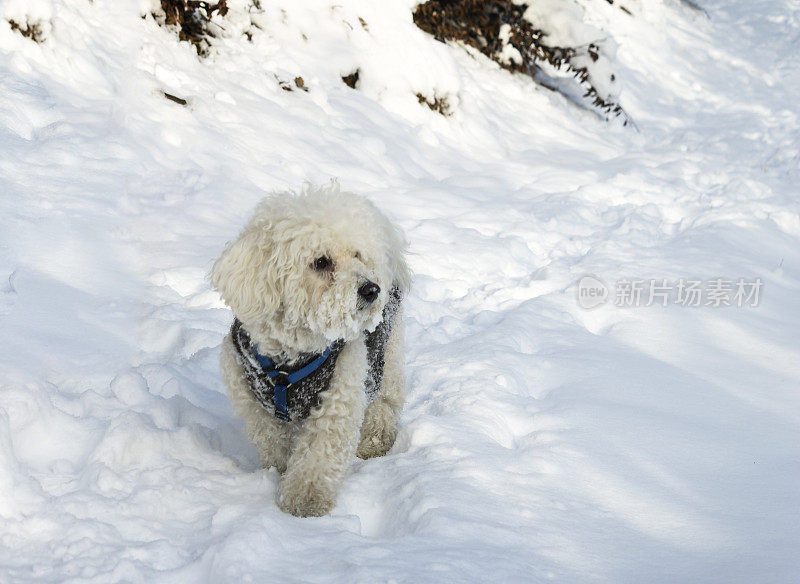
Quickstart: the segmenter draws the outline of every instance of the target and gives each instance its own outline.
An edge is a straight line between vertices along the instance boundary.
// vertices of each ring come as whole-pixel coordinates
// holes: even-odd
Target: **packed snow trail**
[[[152,20],[148,1],[5,0],[0,12],[0,582],[670,582],[794,582],[799,572],[800,286],[800,117],[796,96],[800,94],[800,6],[789,0],[680,2],[628,0],[629,15],[604,1],[580,0],[588,23],[615,38],[621,101],[637,129],[610,124],[523,76],[513,76],[475,52],[437,42],[412,25],[413,0],[359,1],[276,0],[251,13],[235,2],[208,59]],[[227,401],[218,371],[219,344],[233,318],[205,280],[211,264],[265,192],[333,178],[372,199],[407,230],[416,280],[406,306],[408,399],[397,444],[386,458],[355,462],[332,516],[303,520],[280,513],[274,503],[277,474],[262,469]],[[759,306],[701,306],[579,307],[576,286],[589,273],[611,286],[618,280],[762,280]],[[446,118],[419,104],[416,94],[448,96],[454,111]],[[5,23],[42,21],[45,41],[39,45]],[[358,68],[358,91],[340,80]],[[283,90],[298,75],[308,90]],[[185,107],[164,98],[164,92],[188,100]]]

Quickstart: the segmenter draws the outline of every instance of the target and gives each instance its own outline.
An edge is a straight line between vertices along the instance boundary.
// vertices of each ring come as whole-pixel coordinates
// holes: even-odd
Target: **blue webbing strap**
[[[304,367],[297,371],[289,374],[287,377],[290,384],[294,383],[306,377],[318,369],[328,358],[332,350],[332,346],[329,347],[313,361]]]
[[[291,420],[288,410],[288,386],[301,380],[317,370],[328,358],[332,350],[332,346],[327,348],[324,352],[311,362],[297,371],[288,374],[275,368],[273,362],[267,357],[263,356],[254,350],[256,357],[263,368],[266,374],[273,382],[273,401],[276,417],[284,421],[289,421]],[[282,383],[275,382],[274,377],[282,376],[286,381]]]
[[[287,385],[278,384],[274,385],[274,392],[273,401],[275,408],[275,416],[280,419],[287,422],[291,420],[288,410]]]

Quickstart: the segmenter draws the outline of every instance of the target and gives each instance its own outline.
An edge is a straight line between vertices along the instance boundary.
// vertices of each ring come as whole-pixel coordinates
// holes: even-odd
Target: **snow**
[[[126,0],[7,0],[0,5],[0,388],[0,582],[751,582],[790,583],[799,574],[800,284],[800,123],[799,6],[790,0],[730,1],[627,0],[630,16],[607,2],[580,0],[564,12],[583,15],[572,34],[602,30],[617,53],[608,55],[622,105],[637,127],[611,122],[467,49],[435,42],[412,24],[413,0],[262,1],[262,12],[235,0],[207,60],[147,16],[155,3]],[[408,232],[416,280],[406,305],[408,402],[397,443],[387,457],[355,462],[331,517],[301,520],[281,513],[274,505],[277,473],[263,470],[232,413],[218,373],[219,345],[233,318],[205,280],[211,264],[265,192],[333,178],[374,200]],[[579,307],[576,283],[590,273],[609,285],[623,279],[763,280],[759,306]],[[46,40],[38,45],[3,24],[6,19],[42,21]],[[443,116],[418,103],[417,95],[447,97],[452,115]],[[300,75],[309,91],[281,89]],[[340,79],[359,69],[358,92]],[[188,100],[186,108],[165,99],[163,92]]]

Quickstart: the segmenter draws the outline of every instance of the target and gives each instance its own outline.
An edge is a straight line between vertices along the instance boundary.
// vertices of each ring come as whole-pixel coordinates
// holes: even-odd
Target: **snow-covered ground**
[[[260,0],[264,10],[247,14],[235,0],[208,59],[155,23],[148,0],[4,0],[0,10],[0,582],[342,582],[788,583],[800,578],[800,16],[795,0],[699,0],[700,10],[678,0],[626,0],[630,15],[604,0],[578,0],[586,26],[613,38],[620,100],[636,127],[607,122],[521,75],[513,76],[476,52],[438,43],[412,24],[413,0]],[[218,372],[219,344],[232,318],[205,280],[210,265],[265,192],[333,178],[372,198],[405,228],[411,244],[416,287],[407,302],[408,402],[397,444],[386,458],[355,462],[332,516],[303,520],[280,513],[274,504],[277,474],[262,469],[227,401]],[[757,306],[684,306],[675,302],[678,280],[710,281],[762,282]],[[615,282],[668,280],[669,306],[617,307]],[[578,305],[577,284],[589,273],[612,288],[607,303],[590,311]],[[41,20],[45,41],[39,45],[6,25]],[[446,118],[418,103],[417,95],[448,98],[453,114]],[[358,91],[340,81],[358,68]],[[299,76],[308,90],[284,90]],[[163,91],[189,101],[185,107],[164,98]]]

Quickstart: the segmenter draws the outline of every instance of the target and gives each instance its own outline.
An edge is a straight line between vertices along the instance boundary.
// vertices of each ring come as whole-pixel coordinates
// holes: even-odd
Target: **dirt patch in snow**
[[[343,82],[351,88],[356,89],[357,87],[360,75],[360,70],[356,69],[355,71],[350,74],[341,77]]]

